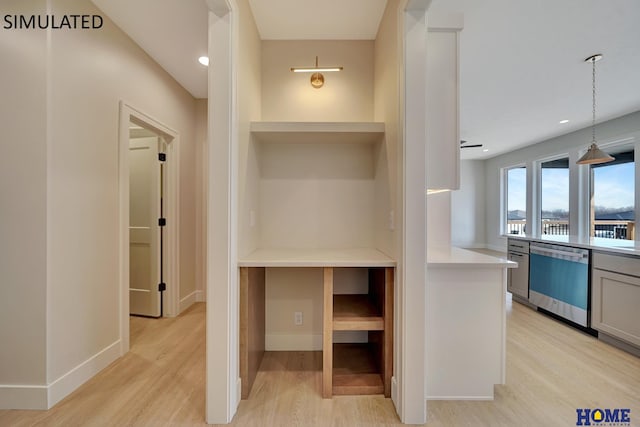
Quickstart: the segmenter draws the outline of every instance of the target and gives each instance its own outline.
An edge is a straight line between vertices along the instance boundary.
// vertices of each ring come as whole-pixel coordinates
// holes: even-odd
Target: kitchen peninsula
[[[507,269],[516,267],[517,263],[465,249],[448,247],[428,247],[427,264],[427,349],[426,356],[427,372],[426,399],[466,400],[483,399],[493,399],[493,385],[505,383],[506,308],[505,302]]]

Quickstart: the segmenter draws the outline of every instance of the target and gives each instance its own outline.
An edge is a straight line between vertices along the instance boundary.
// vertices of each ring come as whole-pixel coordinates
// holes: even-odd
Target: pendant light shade
[[[597,164],[610,162],[616,159],[599,149],[596,143],[595,130],[596,108],[595,70],[595,62],[599,61],[604,56],[601,54],[596,54],[585,59],[585,62],[592,62],[592,141],[587,152],[575,163],[580,164]]]
[[[577,162],[577,164],[594,164],[607,163],[616,159],[598,148],[597,143],[593,142],[588,149],[588,150]]]

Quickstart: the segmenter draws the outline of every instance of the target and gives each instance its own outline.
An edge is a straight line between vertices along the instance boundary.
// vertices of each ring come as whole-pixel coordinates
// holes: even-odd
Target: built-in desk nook
[[[425,423],[426,275],[426,182],[442,188],[457,188],[458,123],[457,108],[457,34],[462,24],[458,16],[429,19],[435,30],[428,30],[425,5],[388,2],[381,14],[379,29],[368,40],[260,40],[248,14],[239,13],[242,35],[229,65],[212,59],[210,97],[209,193],[208,249],[211,261],[208,273],[210,308],[207,333],[216,352],[210,359],[209,397],[223,392],[223,398],[210,397],[209,411],[224,412],[222,419],[229,420],[235,411],[237,396],[276,399],[291,390],[264,389],[259,369],[271,370],[274,365],[284,376],[301,365],[318,395],[327,398],[341,394],[377,394],[390,398],[403,423]],[[315,86],[309,74],[291,72],[318,57],[322,65],[338,67],[339,71],[324,74],[323,87]],[[427,145],[439,167],[430,168],[439,180],[427,179]],[[226,17],[211,23],[222,34],[229,34]],[[215,39],[224,59],[229,45]],[[227,96],[230,103],[215,102]],[[271,361],[295,360],[292,364]],[[300,352],[293,355],[276,352]]]
[[[266,271],[270,268],[293,268],[320,269],[322,273],[322,379],[322,396],[329,399],[333,395],[366,394],[383,394],[390,398],[391,388],[393,341],[393,289],[395,262],[378,250],[360,248],[356,249],[257,250],[239,261],[240,287],[240,373],[242,384],[242,398],[248,397],[265,351],[265,301]],[[358,269],[357,275],[366,277],[366,293],[355,293],[341,294],[334,286],[334,269]],[[334,342],[334,331],[361,331],[366,333],[366,342]],[[299,286],[316,286],[318,283],[300,283]]]

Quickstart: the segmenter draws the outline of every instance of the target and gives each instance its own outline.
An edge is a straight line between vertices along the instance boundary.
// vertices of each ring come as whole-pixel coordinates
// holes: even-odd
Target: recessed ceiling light
[[[209,65],[209,58],[206,56],[202,56],[198,58],[198,60],[202,65],[207,66]]]
[[[563,119],[565,120],[562,120],[558,123],[561,124],[565,124],[569,122],[569,120],[567,119]]]
[[[483,149],[483,152],[489,152],[489,149]]]

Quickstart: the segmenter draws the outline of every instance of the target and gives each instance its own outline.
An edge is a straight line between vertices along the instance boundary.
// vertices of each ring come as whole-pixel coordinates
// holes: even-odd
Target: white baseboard
[[[197,291],[195,291],[180,300],[179,307],[179,314],[181,313],[188,308],[197,301]]]
[[[120,339],[113,343],[57,379],[48,386],[48,407],[50,408],[60,401],[115,360],[120,357]]]
[[[17,409],[46,410],[51,408],[115,360],[120,356],[120,340],[118,340],[63,375],[48,385],[0,385],[0,409]]]
[[[196,302],[206,302],[206,295],[204,291],[202,290],[196,290]]]
[[[322,344],[323,338],[322,334],[265,334],[265,347],[266,351],[318,351],[322,350]]]
[[[29,385],[0,385],[0,410],[14,409],[27,410],[44,410],[48,409],[47,400],[47,386]]]
[[[505,253],[507,252],[506,248],[506,244],[504,245],[495,245],[487,244],[486,247],[488,249],[496,251]]]
[[[321,351],[323,338],[322,334],[265,334],[265,351]],[[367,331],[333,331],[333,343],[368,343],[368,338]]]
[[[439,400],[460,401],[481,401],[494,400],[494,395],[488,396],[427,396],[427,400]]]
[[[235,403],[234,401],[231,407],[235,409],[231,418],[233,418],[233,417],[237,411],[237,410],[242,398],[241,396],[242,386],[241,378],[239,376],[236,382],[236,390]]]
[[[487,245],[478,243],[468,244],[464,243],[452,242],[452,246],[458,247],[466,249],[485,249]]]
[[[399,412],[397,408],[399,407],[398,396],[398,384],[395,376],[392,376],[391,381],[391,396],[392,402],[393,402],[396,409],[396,411],[399,415]]]

